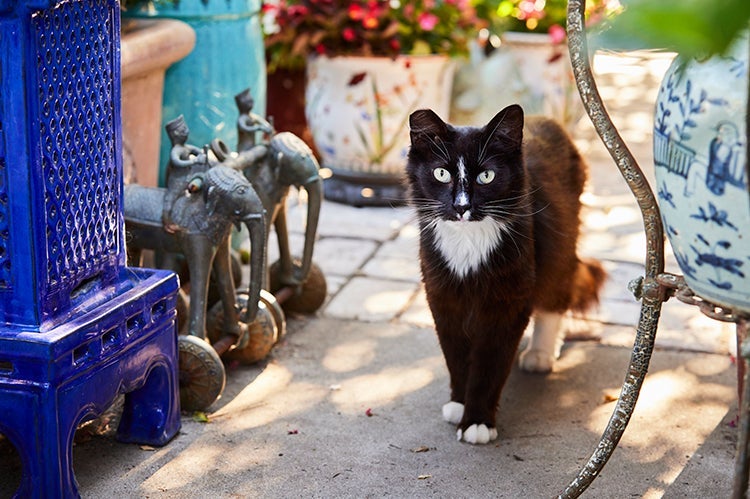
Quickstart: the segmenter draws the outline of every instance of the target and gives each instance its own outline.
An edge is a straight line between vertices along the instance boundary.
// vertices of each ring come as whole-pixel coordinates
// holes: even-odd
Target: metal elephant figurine
[[[321,306],[326,296],[326,285],[324,276],[312,260],[323,195],[323,181],[319,173],[319,165],[311,149],[297,136],[289,132],[276,133],[268,122],[252,112],[253,100],[249,90],[248,88],[234,97],[240,114],[237,122],[238,134],[238,157],[229,159],[230,163],[249,155],[257,158],[241,169],[257,191],[267,211],[269,232],[271,224],[275,227],[278,240],[280,260],[269,267],[269,282],[265,284],[275,293],[286,309],[304,313],[311,313]],[[287,224],[286,201],[291,186],[305,189],[308,199],[304,246],[300,263],[295,262],[290,250]],[[284,289],[293,289],[282,299],[277,292]],[[265,139],[256,145],[256,136],[260,131]],[[256,160],[262,153],[262,159]]]
[[[172,175],[166,188],[153,188],[131,184],[124,187],[124,207],[128,252],[136,259],[143,249],[184,254],[190,275],[190,304],[188,326],[188,337],[180,336],[181,401],[189,409],[205,409],[220,395],[225,383],[224,368],[218,355],[235,347],[242,348],[248,339],[247,325],[255,320],[258,310],[262,279],[265,274],[265,247],[267,235],[265,209],[256,191],[247,179],[235,169],[209,160],[206,152],[186,144],[187,128],[179,118],[168,130],[173,143],[173,159],[178,163],[170,165]],[[232,226],[245,224],[250,234],[252,249],[250,268],[251,275],[246,307],[242,316],[238,313],[234,281],[231,272],[229,238]],[[223,335],[212,347],[203,341],[206,336],[206,304],[209,282],[212,272],[217,283],[224,319],[221,325]],[[195,390],[182,382],[192,369]]]

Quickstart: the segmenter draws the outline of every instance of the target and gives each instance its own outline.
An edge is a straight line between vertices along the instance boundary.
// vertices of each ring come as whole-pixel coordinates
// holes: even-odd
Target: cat
[[[598,260],[580,260],[576,252],[579,229],[580,198],[586,178],[586,165],[566,132],[554,120],[532,117],[525,121],[522,107],[512,104],[495,115],[484,128],[450,126],[431,110],[418,110],[409,115],[411,146],[408,152],[406,176],[410,202],[416,211],[420,230],[420,265],[426,295],[450,377],[450,401],[442,407],[443,419],[457,425],[457,440],[483,445],[497,438],[495,419],[501,392],[510,372],[525,328],[534,315],[534,330],[528,346],[518,357],[523,371],[550,373],[563,345],[560,331],[563,314],[569,310],[582,311],[596,304],[606,274]]]

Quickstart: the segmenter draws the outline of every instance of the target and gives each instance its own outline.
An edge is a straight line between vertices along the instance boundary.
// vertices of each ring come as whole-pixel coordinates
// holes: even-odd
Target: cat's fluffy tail
[[[606,272],[599,261],[594,259],[584,259],[578,261],[578,265],[574,277],[571,305],[571,310],[578,312],[584,312],[599,303],[599,293],[607,276]]]

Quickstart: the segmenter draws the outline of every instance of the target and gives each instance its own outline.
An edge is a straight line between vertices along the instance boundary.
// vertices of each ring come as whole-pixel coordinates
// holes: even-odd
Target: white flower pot
[[[720,305],[750,312],[750,197],[748,191],[745,114],[747,107],[748,69],[748,37],[746,32],[725,57],[716,56],[703,61],[676,59],[666,74],[658,94],[654,127],[654,155],[659,203],[666,232],[686,281],[690,288],[700,296]]]
[[[458,75],[464,87],[456,98],[453,109],[459,122],[474,125],[484,125],[500,110],[511,104],[520,104],[527,115],[543,115],[556,120],[571,130],[585,113],[576,87],[566,43],[553,43],[548,34],[511,32],[502,34],[502,44],[487,57],[475,58],[474,65],[464,68],[465,73]]]
[[[305,114],[323,167],[330,169],[332,176],[324,182],[326,198],[355,205],[385,205],[402,204],[404,200],[403,178],[409,144],[408,117],[415,109],[431,108],[444,119],[448,119],[454,64],[448,56],[400,56],[395,59],[384,57],[316,57],[308,60]]]

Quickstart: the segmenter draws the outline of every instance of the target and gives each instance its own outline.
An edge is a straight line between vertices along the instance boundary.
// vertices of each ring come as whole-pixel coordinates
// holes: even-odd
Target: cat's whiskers
[[[511,224],[503,224],[500,231],[507,235],[509,240],[513,243],[517,251],[518,256],[521,257],[522,253],[516,241],[515,237],[522,237],[526,239],[531,239],[530,237],[517,231],[517,230],[513,228]]]
[[[477,163],[481,165],[486,158],[485,157],[489,144],[496,139],[496,133],[500,126],[504,122],[505,114],[501,119],[496,122],[493,128],[490,133],[485,134],[486,138],[485,141],[480,149],[477,159]]]
[[[433,147],[431,147],[432,151],[439,157],[446,162],[446,164],[450,162],[449,155],[447,148],[443,140],[438,137],[439,142],[434,139],[430,136],[429,140]]]
[[[541,189],[537,187],[536,189],[531,190],[528,192],[522,193],[517,196],[506,197],[499,199],[491,200],[484,203],[486,204],[493,204],[504,203],[515,200],[524,199],[528,201],[529,203],[533,202],[533,195]]]
[[[483,207],[480,212],[499,216],[518,217],[532,217],[545,210],[550,205],[548,204],[534,211],[524,210],[532,205],[530,204],[527,205],[524,205],[498,206]]]
[[[494,132],[500,124],[498,123],[492,133],[487,135],[485,140],[480,149],[477,159],[477,164],[481,164],[484,162],[488,146],[492,141],[494,137]]]

